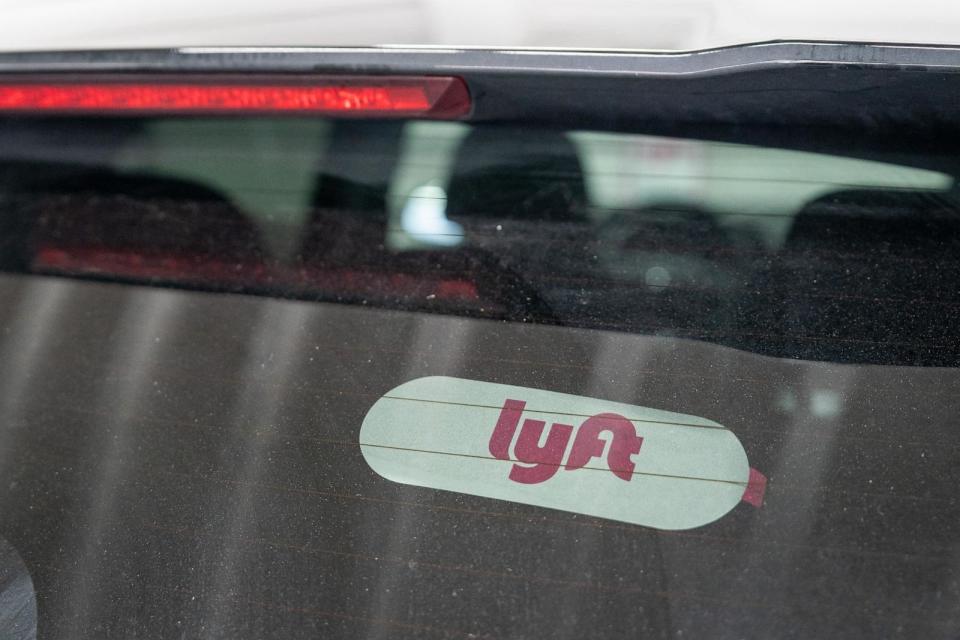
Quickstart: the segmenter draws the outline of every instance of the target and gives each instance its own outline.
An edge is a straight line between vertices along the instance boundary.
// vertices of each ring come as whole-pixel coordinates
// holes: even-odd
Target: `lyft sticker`
[[[688,529],[708,524],[727,514],[742,500],[761,506],[766,479],[750,467],[741,443],[730,430],[705,418],[555,392],[447,377],[425,377],[398,386],[379,399],[368,412],[360,430],[360,449],[370,467],[383,477],[396,482],[540,506],[668,530]]]

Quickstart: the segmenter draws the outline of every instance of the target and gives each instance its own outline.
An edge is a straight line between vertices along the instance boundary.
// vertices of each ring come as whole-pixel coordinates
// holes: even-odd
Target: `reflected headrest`
[[[448,189],[447,215],[449,219],[492,218],[561,221],[578,221],[584,218],[586,194],[582,168],[574,145],[560,132],[492,127],[475,128],[464,140],[459,150]]]

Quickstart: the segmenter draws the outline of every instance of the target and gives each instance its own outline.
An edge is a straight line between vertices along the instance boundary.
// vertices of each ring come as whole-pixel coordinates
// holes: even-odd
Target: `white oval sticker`
[[[424,377],[399,385],[377,401],[367,413],[359,433],[362,455],[374,471],[391,481],[563,510],[662,529],[679,530],[705,525],[725,515],[743,499],[757,504],[762,497],[761,475],[750,469],[744,449],[735,435],[723,426],[704,418],[608,401],[541,390],[448,377]]]

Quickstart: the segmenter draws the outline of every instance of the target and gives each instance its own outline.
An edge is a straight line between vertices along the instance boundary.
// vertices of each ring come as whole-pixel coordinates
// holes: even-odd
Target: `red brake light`
[[[471,106],[468,92],[462,80],[454,77],[391,77],[325,76],[292,80],[224,81],[219,79],[122,81],[106,80],[94,82],[60,81],[0,82],[0,112],[59,114],[139,114],[162,113],[199,114],[248,113],[291,113],[340,116],[457,118],[467,115]]]

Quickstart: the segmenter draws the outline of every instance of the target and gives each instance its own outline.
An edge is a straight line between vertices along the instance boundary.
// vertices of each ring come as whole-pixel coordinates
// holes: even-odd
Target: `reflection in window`
[[[392,239],[393,248],[405,248],[403,244],[438,247],[455,247],[463,242],[463,229],[461,225],[446,218],[447,197],[444,189],[435,185],[424,185],[413,189],[403,207],[400,218],[400,225],[403,236]]]

